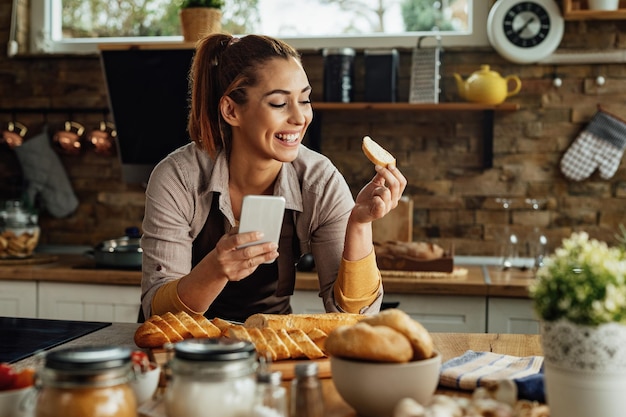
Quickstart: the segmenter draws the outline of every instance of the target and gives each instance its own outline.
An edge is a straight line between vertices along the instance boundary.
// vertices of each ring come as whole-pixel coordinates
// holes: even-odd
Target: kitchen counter
[[[486,296],[524,298],[528,297],[528,287],[533,279],[533,271],[508,270],[503,272],[497,265],[475,264],[458,263],[458,266],[467,270],[467,274],[462,276],[453,275],[444,277],[422,277],[400,276],[389,272],[381,271],[386,293],[394,293],[438,295]],[[0,280],[37,281],[45,281],[139,286],[141,281],[141,270],[108,269],[97,267],[95,261],[83,255],[67,254],[37,253],[33,259],[21,261],[0,261]],[[318,291],[318,282],[315,272],[298,272],[295,290]]]
[[[488,351],[519,356],[542,355],[540,335],[500,334],[446,333],[431,333],[437,350],[442,354],[442,362],[461,355],[467,350],[482,351]],[[95,344],[123,346],[136,349],[133,340],[134,332],[138,325],[129,323],[113,323],[112,325],[69,342],[54,349],[76,346],[83,346]],[[325,415],[329,417],[356,417],[355,411],[343,401],[337,392],[331,379],[322,379],[326,410]],[[17,367],[28,366],[39,366],[40,359],[36,357],[30,357],[16,363]],[[456,395],[469,395],[469,392],[447,390],[438,390],[438,393],[446,393]],[[289,388],[289,384],[285,383],[285,387]]]

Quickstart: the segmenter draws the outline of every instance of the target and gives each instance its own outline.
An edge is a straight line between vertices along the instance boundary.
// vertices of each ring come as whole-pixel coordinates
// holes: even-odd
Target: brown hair
[[[249,35],[239,38],[224,34],[212,34],[200,40],[197,45],[189,76],[190,102],[188,129],[191,139],[214,158],[218,151],[225,149],[229,155],[231,143],[231,127],[222,119],[219,107],[220,99],[226,95],[239,104],[247,103],[246,87],[253,86],[258,82],[257,71],[261,65],[274,58],[294,58],[300,61],[300,57],[295,49],[283,42],[267,36]]]

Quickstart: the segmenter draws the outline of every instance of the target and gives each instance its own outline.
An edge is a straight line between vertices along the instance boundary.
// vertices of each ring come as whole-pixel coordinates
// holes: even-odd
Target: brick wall
[[[625,64],[515,65],[501,58],[489,48],[447,49],[444,55],[442,101],[458,101],[453,72],[466,77],[485,63],[503,75],[518,74],[523,82],[521,93],[507,100],[521,105],[520,111],[495,113],[493,169],[482,169],[483,114],[479,112],[325,112],[319,116],[322,121],[322,152],[331,158],[345,176],[354,193],[374,174],[370,164],[365,163],[360,150],[360,138],[365,134],[371,135],[391,150],[409,181],[406,194],[414,200],[414,240],[428,239],[446,246],[454,245],[457,254],[494,255],[501,245],[501,232],[507,223],[523,237],[538,226],[546,231],[552,247],[573,230],[585,230],[602,239],[612,239],[620,223],[625,223],[626,165],[622,164],[613,178],[605,181],[596,174],[581,183],[568,181],[560,172],[558,163],[566,149],[595,112],[597,103],[601,103],[616,114],[626,117],[626,68]],[[107,108],[106,90],[98,56],[40,56],[8,58],[0,54],[0,126],[4,129],[8,121],[15,118],[30,127],[29,134],[36,134],[45,121],[53,132],[70,118],[79,121],[89,129],[96,127],[104,115],[92,112],[65,114],[56,112],[11,114],[10,108]],[[122,234],[127,226],[140,226],[143,213],[143,190],[139,187],[122,184],[118,158],[98,155],[88,147],[78,156],[58,154],[80,201],[78,211],[67,219],[55,219],[45,213],[41,214],[42,242],[60,244],[93,244]],[[597,22],[568,22],[561,48],[625,48],[626,21],[601,21]],[[22,190],[23,176],[14,152],[0,144],[0,200],[19,196]],[[314,89],[314,100],[322,100],[322,58],[318,53],[304,53],[304,62]],[[407,101],[410,75],[410,50],[402,50],[398,100]],[[9,29],[11,0],[0,0],[0,45],[6,45]],[[363,97],[363,66],[360,54],[357,60],[357,101]],[[535,212],[523,201],[527,198],[547,198],[547,205]],[[513,209],[506,213],[495,199],[504,196],[513,198]],[[563,85],[556,89],[551,82],[556,74],[563,79]],[[595,85],[598,74],[607,78],[604,86]]]

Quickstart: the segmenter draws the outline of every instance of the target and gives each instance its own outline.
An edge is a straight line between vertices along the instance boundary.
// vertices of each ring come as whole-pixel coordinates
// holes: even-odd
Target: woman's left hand
[[[367,223],[383,217],[390,211],[397,206],[400,199],[407,185],[407,180],[396,166],[386,168],[377,165],[375,168],[377,172],[373,179],[362,189],[357,196],[354,207],[352,211],[351,219],[358,223]]]

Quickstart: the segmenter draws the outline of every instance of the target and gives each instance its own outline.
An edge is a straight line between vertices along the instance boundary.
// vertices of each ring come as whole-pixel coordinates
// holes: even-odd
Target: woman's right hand
[[[260,240],[264,235],[260,232],[254,232],[238,233],[236,228],[231,233],[225,234],[218,242],[215,247],[205,258],[202,262],[208,262],[213,274],[219,278],[224,278],[229,281],[239,281],[245,278],[254,272],[259,265],[273,261],[278,257],[278,244],[271,242],[263,243],[242,247],[244,245]]]

